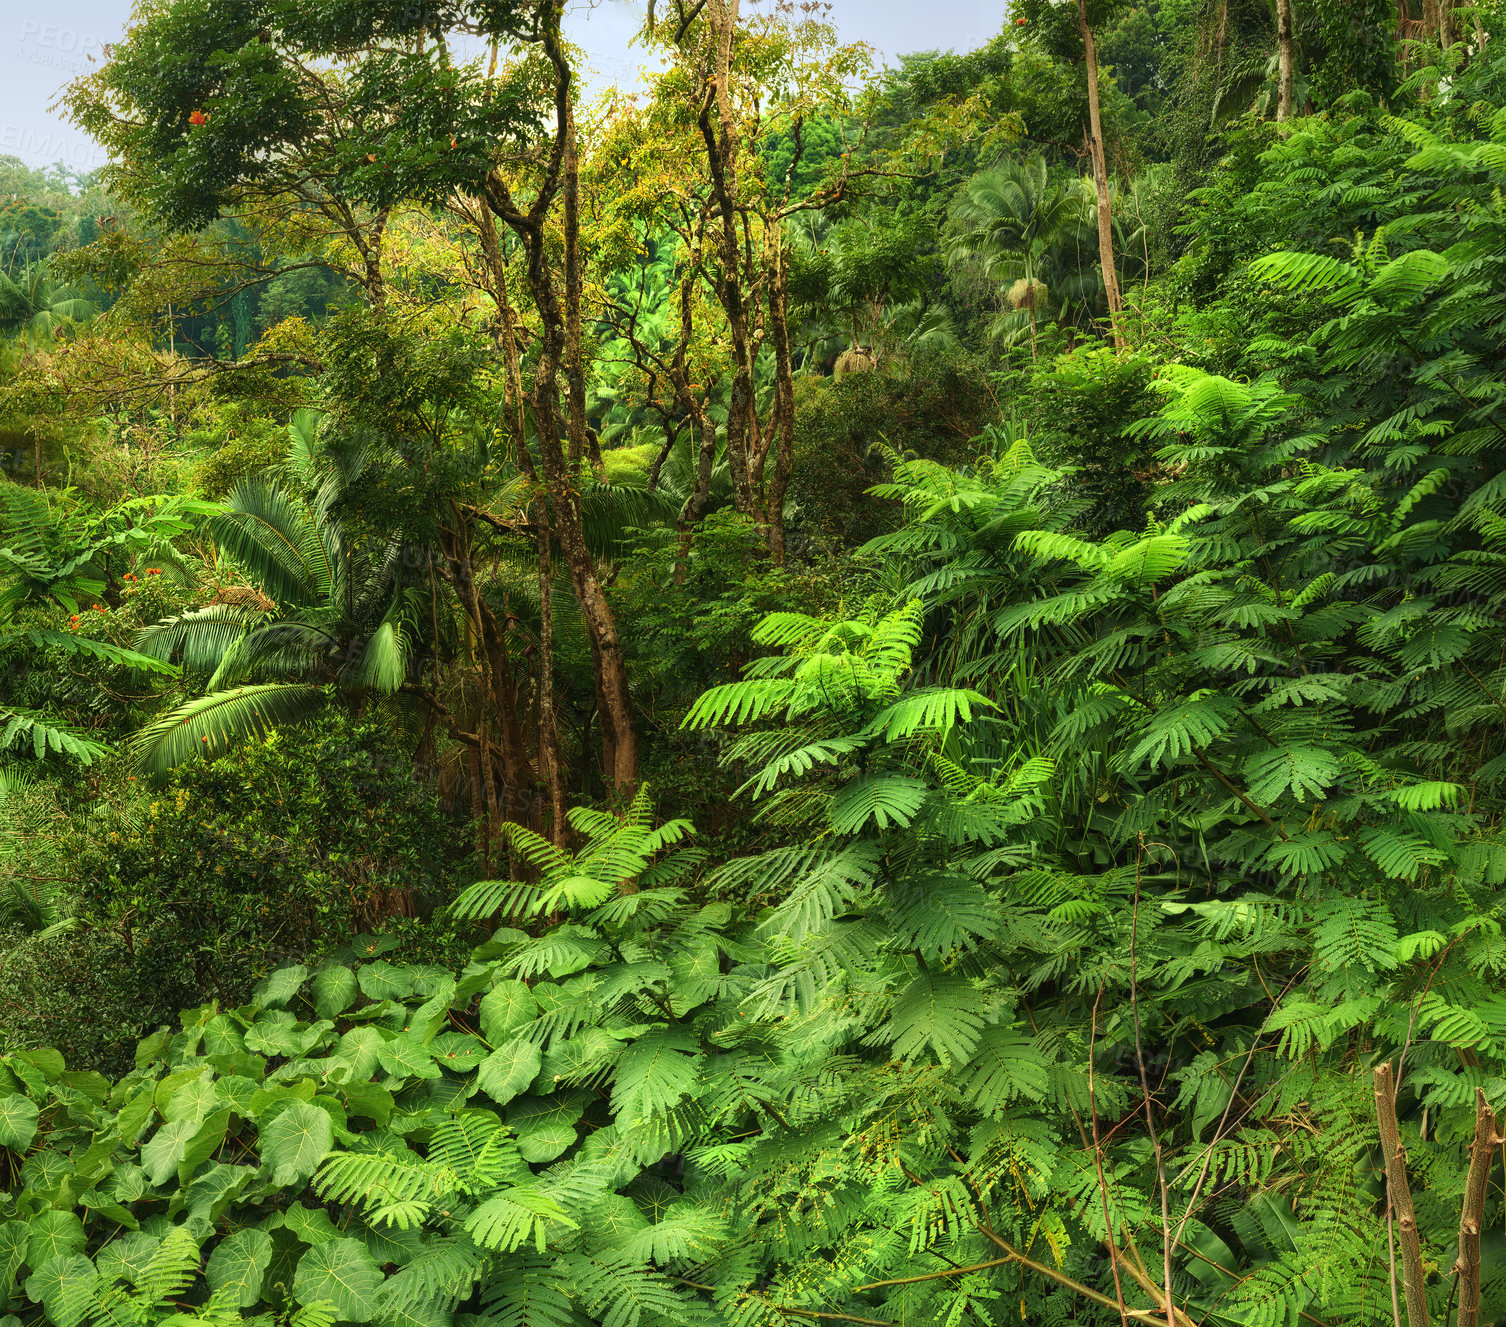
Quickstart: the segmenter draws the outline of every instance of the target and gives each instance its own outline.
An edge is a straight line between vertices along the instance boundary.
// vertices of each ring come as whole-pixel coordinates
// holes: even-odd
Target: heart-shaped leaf
[[[206,1278],[213,1293],[225,1290],[233,1293],[232,1303],[237,1307],[246,1308],[254,1306],[260,1298],[264,1275],[272,1257],[272,1240],[266,1232],[258,1229],[243,1229],[227,1236],[218,1244],[209,1258],[206,1268]]]
[[[316,1246],[303,1255],[298,1265],[293,1290],[295,1299],[303,1306],[321,1300],[335,1305],[340,1320],[357,1323],[370,1322],[377,1312],[376,1294],[383,1281],[382,1273],[362,1242],[349,1238],[339,1238]]]
[[[333,1125],[330,1115],[320,1108],[301,1101],[293,1101],[261,1131],[261,1155],[275,1185],[289,1185],[307,1179],[329,1151],[333,1142]]]
[[[523,1038],[514,1038],[493,1052],[479,1067],[477,1082],[481,1089],[499,1104],[506,1104],[525,1091],[539,1072],[542,1057],[538,1046]]]

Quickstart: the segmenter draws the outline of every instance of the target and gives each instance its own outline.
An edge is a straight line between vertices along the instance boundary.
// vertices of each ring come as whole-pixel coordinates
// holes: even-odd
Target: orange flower
[[[200,110],[195,109],[189,117],[189,123],[194,126],[201,126],[207,123],[207,116]]]

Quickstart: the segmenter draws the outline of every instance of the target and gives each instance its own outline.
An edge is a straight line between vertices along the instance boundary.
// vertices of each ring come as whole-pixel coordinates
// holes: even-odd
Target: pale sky
[[[103,165],[102,149],[48,108],[64,84],[101,57],[101,47],[121,37],[131,9],[130,0],[0,0],[0,154],[18,157],[33,167],[60,161],[80,171]],[[883,60],[917,50],[969,50],[996,34],[1003,25],[1004,0],[831,0],[832,17],[844,41],[867,41]],[[628,44],[640,21],[644,0],[571,0],[568,35],[588,53],[597,85],[633,85],[644,53]]]

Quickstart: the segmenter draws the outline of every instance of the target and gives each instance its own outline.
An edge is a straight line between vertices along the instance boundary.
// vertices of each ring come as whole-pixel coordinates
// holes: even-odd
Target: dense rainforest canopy
[[[1016,0],[980,49],[879,63],[817,3],[645,0],[638,91],[594,94],[556,0],[141,0],[127,36],[63,103],[111,155],[97,177],[0,166],[0,1327],[586,1327],[1086,1324],[1101,1327],[1471,1327],[1506,1318],[1506,756],[1506,11],[1492,0]]]

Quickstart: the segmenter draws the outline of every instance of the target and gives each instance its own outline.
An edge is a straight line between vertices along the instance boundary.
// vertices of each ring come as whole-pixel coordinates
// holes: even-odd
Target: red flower
[[[152,568],[148,568],[146,574],[149,576],[155,576],[160,575],[160,569]]]
[[[189,123],[194,126],[201,126],[207,123],[207,116],[200,110],[195,109],[189,117]]]

